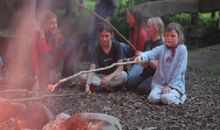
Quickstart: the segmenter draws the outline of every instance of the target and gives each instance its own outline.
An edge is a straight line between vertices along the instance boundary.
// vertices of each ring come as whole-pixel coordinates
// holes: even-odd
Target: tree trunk
[[[193,13],[189,14],[191,15],[191,24],[197,26],[198,24],[199,16],[198,18],[198,13]]]

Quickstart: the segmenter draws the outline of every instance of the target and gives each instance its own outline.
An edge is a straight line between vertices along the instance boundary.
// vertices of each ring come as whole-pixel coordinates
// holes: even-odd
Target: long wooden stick
[[[0,102],[10,103],[21,102],[32,101],[37,100],[41,100],[45,98],[58,97],[56,98],[61,97],[65,97],[74,96],[78,96],[85,95],[85,93],[73,94],[69,93],[71,94],[51,94],[53,95],[48,94],[44,94],[40,96],[36,97],[23,98],[17,99],[4,99],[4,98],[0,100]]]
[[[81,7],[82,7],[89,12],[100,19],[101,20],[110,26],[115,32],[129,44],[135,51],[136,53],[137,51],[137,50],[132,43],[123,36],[112,24],[99,15],[93,11],[89,9],[77,1],[75,0],[72,1],[74,2],[80,6]]]
[[[90,73],[95,72],[101,71],[104,70],[111,68],[115,66],[125,65],[137,63],[137,61],[128,61],[130,62],[115,63],[112,64],[112,65],[101,68],[96,69],[92,69],[87,71],[83,70],[85,71],[81,71],[73,75],[59,80],[56,84],[52,85],[48,85],[48,90],[52,92],[54,91],[56,87],[62,83],[67,81],[68,80],[72,79],[82,74]]]

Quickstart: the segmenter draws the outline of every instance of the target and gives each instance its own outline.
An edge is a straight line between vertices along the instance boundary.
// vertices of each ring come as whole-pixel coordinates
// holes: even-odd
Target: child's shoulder
[[[177,52],[185,55],[186,54],[188,53],[187,48],[185,44],[180,44],[178,47],[178,48]]]
[[[178,49],[185,51],[183,50],[187,51],[187,48],[185,44],[180,44],[178,48],[180,48]]]

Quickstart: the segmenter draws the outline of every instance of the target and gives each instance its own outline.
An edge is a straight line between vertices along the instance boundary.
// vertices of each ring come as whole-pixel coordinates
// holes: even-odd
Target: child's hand
[[[54,85],[48,84],[47,89],[49,92],[53,92],[55,90],[56,86]]]
[[[141,56],[139,55],[136,57],[135,57],[134,61],[137,61],[138,64],[141,64],[142,60],[141,62]]]
[[[135,60],[136,62],[137,60],[137,63],[145,68],[147,68],[148,64],[148,62],[143,61],[140,55],[136,57]]]
[[[172,88],[169,86],[165,86],[163,90],[162,89],[162,94],[166,94],[170,92]]]
[[[137,51],[135,54],[135,56],[139,56],[141,53],[141,51]]]
[[[111,81],[106,77],[102,79],[101,84],[102,87],[107,87],[109,85],[109,81]]]
[[[90,85],[88,84],[86,84],[85,89],[86,87],[85,91],[86,93],[91,94]]]

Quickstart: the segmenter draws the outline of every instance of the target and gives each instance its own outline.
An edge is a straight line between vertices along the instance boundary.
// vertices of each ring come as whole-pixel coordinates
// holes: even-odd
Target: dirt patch
[[[200,49],[199,49],[195,51],[190,51],[189,54],[189,66],[191,67],[198,68],[215,69],[220,69],[220,44],[216,44],[218,45],[212,45],[214,46],[207,47]]]

